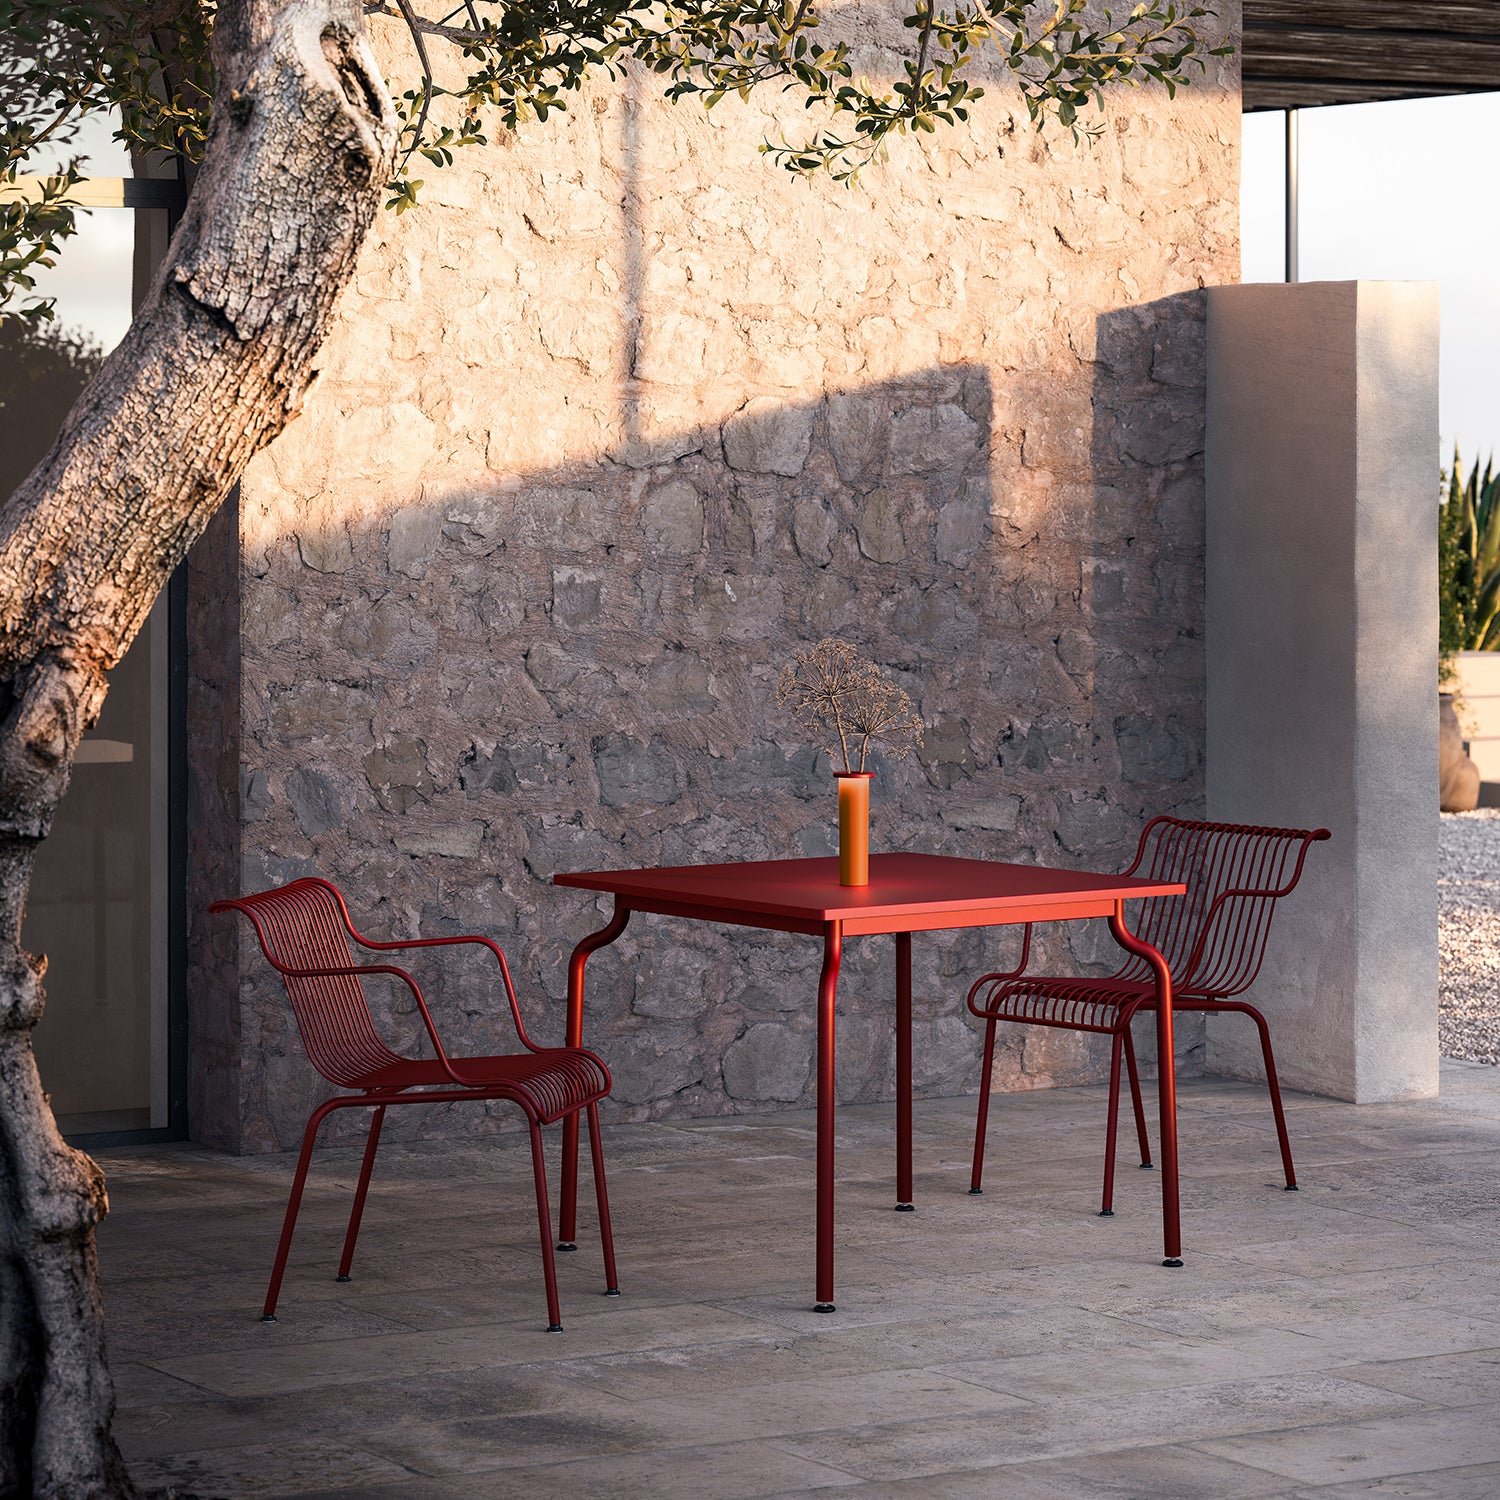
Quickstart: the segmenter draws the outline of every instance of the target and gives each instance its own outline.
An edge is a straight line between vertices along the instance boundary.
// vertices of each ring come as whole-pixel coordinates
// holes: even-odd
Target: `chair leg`
[[[1267,1078],[1284,1172],[1287,1191],[1298,1191],[1278,1080],[1274,1062],[1268,1027],[1262,1014],[1255,1007],[1242,1003],[1231,1008],[1240,1009],[1254,1020],[1259,1030]]]
[[[987,1022],[977,1115],[975,1142],[972,1166],[970,1195],[982,1194],[981,1184],[986,1131],[991,1090],[992,1071],[997,1021],[991,1017]]]
[[[316,1133],[326,1115],[333,1106],[331,1102],[314,1111],[307,1124],[275,1258],[262,1315],[262,1322],[276,1321],[275,1311],[286,1266]]]
[[[562,1332],[558,1291],[541,1131],[538,1123],[532,1118],[529,1123],[543,1259],[544,1276],[549,1317],[548,1332]]]
[[[1100,1216],[1113,1216],[1112,1197],[1114,1182],[1122,1042],[1121,1033],[1117,1030],[1112,1037],[1111,1063],[1102,1201]]]
[[[346,1282],[350,1279],[350,1270],[386,1108],[382,1105],[376,1108],[372,1119],[337,1276],[337,1281]]]
[[[1137,1063],[1131,1029],[1127,1026],[1124,1032],[1124,1045],[1130,1083],[1142,1168],[1151,1168],[1153,1164],[1149,1145]]]
[[[600,1224],[601,1239],[606,1276],[606,1296],[619,1296],[619,1290],[604,1168],[601,1133],[596,1102],[586,1106],[591,1159]]]

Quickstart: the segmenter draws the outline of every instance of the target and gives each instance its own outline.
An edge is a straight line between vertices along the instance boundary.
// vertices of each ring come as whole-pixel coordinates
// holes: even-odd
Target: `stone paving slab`
[[[1302,1481],[1330,1482],[1388,1480],[1394,1469],[1403,1475],[1473,1465],[1500,1465],[1500,1402],[1395,1412],[1369,1419],[1312,1425],[1297,1431],[1272,1431],[1211,1439],[1198,1445],[1207,1453],[1263,1467]]]
[[[1441,1469],[1334,1485],[1299,1488],[1291,1492],[1290,1500],[1426,1500],[1492,1500],[1500,1491],[1500,1463]]]
[[[1295,1094],[1287,1102],[1303,1192],[1283,1193],[1263,1090],[1239,1082],[1193,1079],[1182,1086],[1185,1268],[1160,1267],[1159,1174],[1132,1169],[1127,1121],[1115,1219],[1097,1217],[1104,1090],[1070,1089],[996,1098],[983,1197],[967,1195],[973,1099],[917,1102],[917,1214],[892,1213],[892,1110],[865,1105],[839,1111],[838,1305],[832,1318],[812,1313],[812,1115],[611,1126],[606,1136],[624,1297],[605,1298],[592,1210],[581,1215],[579,1253],[558,1258],[566,1333],[546,1335],[528,1150],[516,1136],[383,1146],[351,1283],[332,1278],[360,1153],[344,1147],[319,1153],[275,1325],[257,1320],[293,1163],[289,1156],[236,1159],[184,1145],[105,1152],[113,1212],[99,1236],[123,1448],[142,1484],[174,1484],[206,1500],[480,1500],[551,1494],[594,1500],[787,1500],[825,1490],[868,1500],[1325,1500],[1354,1495],[1470,1500],[1500,1496],[1500,1156],[1500,1070],[1445,1067],[1443,1101],[1362,1108]]]
[[[1308,1373],[1114,1395],[1102,1392],[1084,1399],[1037,1402],[1007,1410],[1002,1419],[980,1424],[961,1417],[903,1422],[782,1440],[789,1451],[818,1456],[865,1478],[915,1477],[956,1467],[975,1467],[1106,1451],[1119,1447],[1195,1442],[1205,1435],[1277,1432],[1296,1423],[1314,1426],[1417,1410],[1416,1402],[1331,1375]],[[1245,1461],[1270,1468],[1264,1461],[1251,1457]],[[1234,1460],[1235,1451],[1217,1450]]]

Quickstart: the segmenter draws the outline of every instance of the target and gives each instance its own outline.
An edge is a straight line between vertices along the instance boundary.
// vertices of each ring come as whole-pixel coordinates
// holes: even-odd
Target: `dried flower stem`
[[[836,735],[845,773],[854,774],[850,749],[851,737],[858,743],[859,772],[864,773],[869,751],[875,743],[884,743],[892,759],[899,760],[922,741],[922,723],[908,694],[882,678],[879,667],[861,656],[851,643],[826,638],[815,645],[799,647],[781,674],[776,693],[778,705],[790,709],[803,724],[819,733]]]

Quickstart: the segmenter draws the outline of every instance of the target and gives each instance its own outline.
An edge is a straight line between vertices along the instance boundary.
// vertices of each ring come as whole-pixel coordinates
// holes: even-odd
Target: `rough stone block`
[[[821,567],[831,561],[838,524],[827,504],[818,499],[809,497],[796,500],[793,509],[793,539],[799,555],[809,562]]]
[[[902,525],[899,493],[887,488],[879,488],[864,496],[857,504],[854,524],[860,551],[867,558],[874,562],[892,564],[904,561],[907,551],[907,544]]]
[[[596,490],[570,487],[547,487],[523,492],[516,500],[515,518],[520,540],[538,548],[558,548],[577,552],[614,537],[615,522],[606,498]]]
[[[303,767],[291,773],[286,782],[287,799],[299,828],[309,837],[314,837],[339,826],[343,820],[343,813],[337,789],[331,780],[321,772]]]
[[[403,814],[420,801],[426,801],[433,793],[434,785],[427,766],[427,747],[423,741],[409,735],[392,734],[368,753],[363,761],[365,775],[377,802],[385,811]]]
[[[673,555],[684,555],[699,552],[704,542],[705,514],[703,498],[692,485],[682,480],[674,480],[651,492],[641,509],[640,522],[645,541],[652,550]]]
[[[694,596],[704,633],[710,639],[721,636],[733,641],[742,642],[772,638],[779,624],[784,602],[782,586],[778,581],[764,577],[736,574],[703,575],[694,582]]]
[[[459,781],[467,796],[475,800],[488,791],[506,797],[517,789],[518,782],[515,768],[507,752],[498,747],[486,754],[472,744],[459,761]]]
[[[940,506],[937,517],[936,534],[936,553],[939,561],[961,568],[968,566],[983,544],[989,529],[988,487],[986,481],[970,482],[959,495]]]
[[[679,646],[668,646],[646,669],[642,698],[657,712],[673,715],[696,715],[712,712],[720,702],[713,675],[707,661],[697,654]]]
[[[656,738],[647,745],[627,736],[616,735],[595,738],[592,743],[594,762],[599,781],[601,802],[607,807],[628,807],[641,802],[665,805],[675,802],[680,794],[678,770],[664,743]]]
[[[551,602],[553,622],[560,627],[572,629],[586,629],[598,623],[602,611],[603,577],[597,570],[561,564],[552,569],[552,591]]]
[[[870,472],[884,451],[883,433],[884,415],[879,404],[869,397],[855,392],[845,392],[829,396],[827,406],[827,429],[829,445],[840,477],[846,484],[856,484]]]
[[[240,818],[242,822],[248,824],[258,822],[270,815],[272,808],[269,781],[266,771],[260,767],[255,769],[241,768]]]
[[[1134,844],[1138,829],[1137,822],[1127,811],[1104,796],[1073,793],[1060,807],[1057,831],[1058,842],[1071,854],[1096,857]]]
[[[793,478],[802,472],[810,452],[814,421],[813,409],[769,397],[754,397],[723,425],[722,436],[725,459],[731,469],[754,473],[769,473]]]
[[[1013,832],[1018,828],[1022,801],[1018,794],[970,802],[966,801],[944,806],[942,813],[942,823],[958,832]]]
[[[434,856],[470,859],[477,859],[480,853],[486,825],[479,821],[446,823],[421,829],[407,828],[397,832],[392,839],[394,846],[402,853],[414,856]]]
[[[1115,562],[1100,558],[1084,558],[1082,565],[1082,589],[1085,602],[1096,613],[1110,613],[1121,609],[1127,603],[1127,573],[1124,567]]]
[[[706,954],[674,945],[669,948],[652,948],[642,954],[634,966],[633,991],[630,1008],[634,1014],[650,1018],[682,1021],[701,1015],[710,1007],[706,984],[711,961]]]
[[[441,538],[444,516],[441,507],[419,499],[417,503],[404,507],[390,516],[387,531],[387,559],[391,570],[418,579],[425,575]]]
[[[728,1047],[723,1057],[722,1072],[725,1091],[732,1098],[747,1101],[774,1101],[793,1102],[800,1098],[810,1075],[812,1063],[812,1040],[809,1034],[795,1032],[777,1023],[761,1023],[750,1027]]]
[[[1115,720],[1115,732],[1120,755],[1122,776],[1127,783],[1162,781],[1179,782],[1186,779],[1198,758],[1198,748],[1179,722],[1170,718],[1163,724],[1150,715],[1136,714]]]
[[[934,406],[918,406],[897,413],[892,421],[890,437],[890,462],[893,473],[924,474],[961,467],[971,461],[979,450],[980,426],[960,407],[947,402]]]
[[[280,743],[294,745],[370,741],[372,700],[367,692],[331,683],[309,682],[290,688],[272,702],[271,727]]]
[[[799,798],[808,799],[828,794],[828,776],[820,774],[818,750],[808,747],[798,748],[789,754],[776,744],[761,743],[738,748],[731,759],[715,758],[708,763],[710,783],[717,795],[736,798],[756,797],[774,789],[786,791]]]

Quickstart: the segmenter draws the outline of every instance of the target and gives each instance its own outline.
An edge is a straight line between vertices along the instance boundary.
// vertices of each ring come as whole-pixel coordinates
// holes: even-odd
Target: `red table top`
[[[1066,908],[1077,905],[1079,916],[1099,915],[1119,900],[1180,893],[1186,888],[1179,883],[928,854],[896,853],[870,856],[870,883],[862,888],[839,885],[837,857],[757,861],[554,875],[554,884],[616,894],[627,906],[692,908],[681,915],[720,916],[727,920],[765,917],[811,925],[851,920],[865,930],[899,931],[904,921],[923,917],[922,926],[941,926],[944,913],[967,916],[952,925],[966,926],[987,915],[993,923],[1068,915]]]

